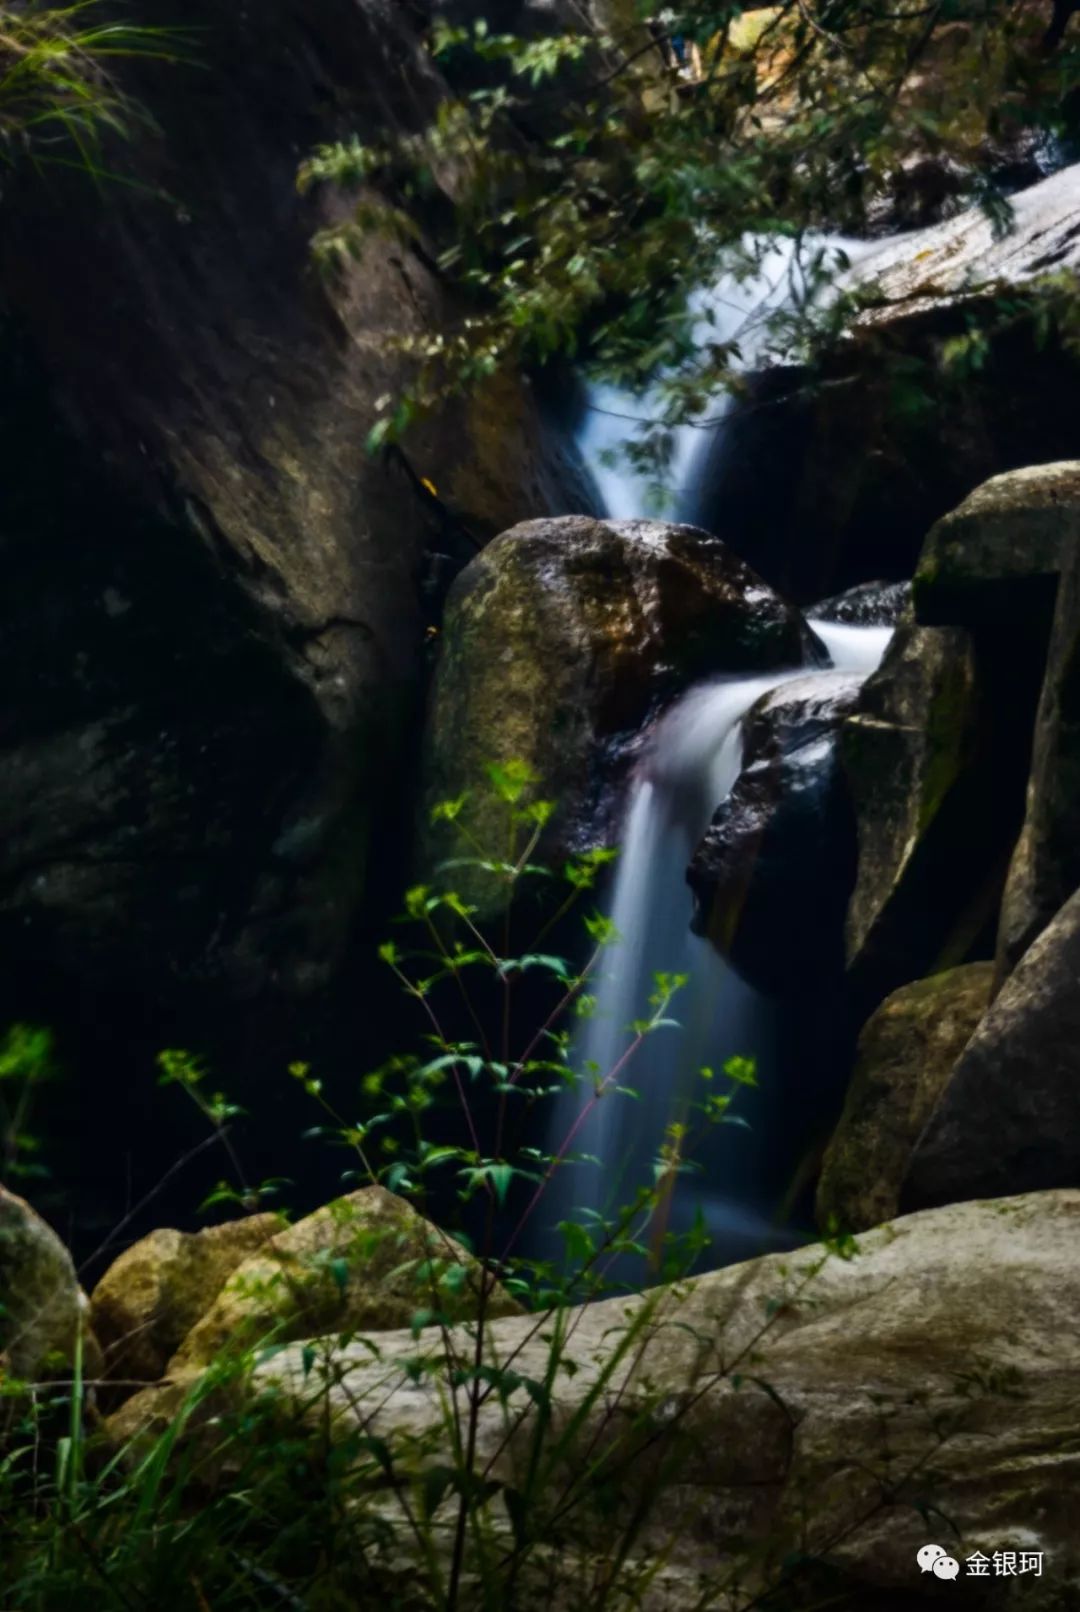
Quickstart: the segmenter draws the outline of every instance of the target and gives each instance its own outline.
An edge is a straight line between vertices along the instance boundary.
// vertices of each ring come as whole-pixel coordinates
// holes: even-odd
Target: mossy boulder
[[[1046,613],[1053,599],[1064,560],[1080,546],[1080,461],[1033,465],[997,476],[980,485],[955,509],[936,523],[926,539],[914,577],[913,594],[916,616],[921,623],[974,626],[1013,622],[1026,607]]]
[[[858,1232],[892,1219],[898,1213],[900,1190],[914,1147],[961,1054],[989,1003],[994,965],[985,961],[961,966],[907,985],[892,993],[873,1014],[860,1034],[855,1066],[842,1115],[825,1155],[817,1196],[819,1225]]]
[[[425,794],[428,805],[475,790],[489,763],[524,762],[536,779],[535,793],[560,807],[547,844],[560,849],[606,842],[612,830],[619,788],[648,721],[695,679],[799,664],[816,651],[801,617],[718,539],[694,528],[662,522],[569,518],[528,522],[504,533],[466,568],[450,593],[436,674],[426,746]],[[465,815],[473,839],[499,855],[505,838],[499,813],[477,795]]]
[[[914,1151],[900,1196],[903,1207],[918,1208],[966,1199],[1080,1184],[1080,903],[1080,892],[1074,895],[1030,947],[1004,985],[952,1071]]]
[[[124,1252],[109,1268],[91,1294],[91,1323],[104,1351],[107,1376],[145,1382],[155,1382],[194,1325],[210,1307],[230,1273],[283,1228],[279,1215],[260,1214],[191,1234],[164,1228],[156,1230]]]
[[[858,871],[847,921],[848,958],[866,1012],[897,986],[963,962],[992,956],[1007,865],[1022,824],[1035,711],[1043,678],[1055,589],[1063,547],[1068,547],[1071,500],[1080,496],[1080,467],[1066,464],[1021,471],[982,485],[928,535],[913,591],[913,603],[843,730],[842,750],[858,828]]]
[[[257,1252],[237,1264],[173,1355],[160,1382],[135,1394],[109,1418],[109,1436],[119,1444],[149,1428],[165,1426],[210,1367],[217,1370],[225,1384],[233,1367],[240,1381],[256,1349],[330,1333],[349,1336],[429,1323],[437,1318],[465,1319],[478,1309],[482,1269],[462,1245],[419,1215],[406,1201],[376,1185],[339,1198],[262,1242]],[[488,1293],[485,1312],[493,1317],[517,1314],[521,1306],[497,1283]]]
[[[278,1342],[328,1331],[379,1331],[407,1324],[421,1311],[463,1318],[476,1309],[481,1269],[460,1244],[423,1219],[406,1201],[380,1187],[368,1187],[336,1200],[275,1235],[235,1268],[214,1300],[187,1335],[168,1367],[170,1373],[207,1365],[227,1349],[247,1348],[266,1337]],[[489,1301],[491,1314],[516,1313],[518,1306],[499,1288]]]
[[[6,1375],[25,1382],[62,1374],[74,1365],[79,1339],[83,1340],[83,1368],[87,1379],[99,1375],[101,1357],[88,1322],[87,1301],[81,1289],[70,1252],[45,1220],[24,1200],[0,1186],[0,1383]]]

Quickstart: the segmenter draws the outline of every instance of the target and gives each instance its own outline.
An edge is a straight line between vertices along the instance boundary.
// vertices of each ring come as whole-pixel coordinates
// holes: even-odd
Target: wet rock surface
[[[911,587],[908,582],[885,582],[875,581],[860,584],[834,597],[817,602],[807,609],[808,621],[819,620],[861,626],[887,625],[895,626],[903,615],[910,601]]]
[[[475,787],[489,762],[525,762],[538,780],[536,794],[560,806],[548,844],[566,847],[605,843],[613,830],[620,785],[647,722],[677,693],[702,677],[797,665],[818,653],[801,617],[717,539],[695,528],[650,521],[570,519],[526,523],[497,538],[461,575],[450,595],[434,686],[426,749],[425,794],[429,805]],[[501,843],[501,830],[480,800],[471,804],[470,831],[481,846]]]
[[[707,936],[748,982],[771,995],[808,991],[822,978],[841,972],[843,919],[855,872],[855,833],[838,749],[841,723],[856,705],[862,679],[845,673],[828,673],[788,683],[757,701],[745,721],[744,767],[731,793],[715,815],[689,866],[688,879],[695,897],[694,930]]]

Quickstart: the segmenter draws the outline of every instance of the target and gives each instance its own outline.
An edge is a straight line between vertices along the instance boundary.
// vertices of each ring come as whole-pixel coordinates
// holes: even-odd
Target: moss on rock
[[[1033,465],[993,477],[975,489],[957,508],[938,521],[929,533],[915,573],[913,591],[917,619],[923,623],[973,626],[1014,618],[1030,596],[1035,607],[1045,609],[1054,592],[1064,558],[1080,543],[1080,461]]]
[[[83,1339],[83,1363],[87,1377],[96,1376],[100,1368],[100,1354],[87,1321],[87,1305],[69,1251],[48,1224],[22,1198],[0,1187],[0,1383],[6,1374],[28,1381],[63,1373],[74,1364],[79,1337]]]
[[[230,1273],[283,1227],[279,1215],[260,1214],[191,1234],[159,1228],[124,1252],[110,1267],[91,1294],[91,1313],[94,1330],[105,1352],[107,1376],[149,1382],[157,1380],[192,1327],[210,1307]]]
[[[979,961],[920,980],[894,991],[869,1019],[860,1036],[855,1067],[842,1116],[825,1156],[817,1198],[818,1223],[860,1232],[888,1220],[897,1213],[900,1189],[913,1149],[957,1061],[989,1003],[993,964]]]
[[[570,517],[524,523],[499,536],[459,577],[449,597],[428,731],[425,788],[428,806],[477,788],[489,763],[524,762],[536,779],[536,793],[561,807],[548,844],[560,848],[606,842],[619,786],[642,728],[666,701],[700,677],[799,664],[814,651],[802,618],[716,538],[694,528],[655,521],[610,521]],[[505,836],[500,811],[477,794],[463,818],[476,842],[489,854],[502,854]],[[442,841],[430,845],[428,862],[437,860]]]

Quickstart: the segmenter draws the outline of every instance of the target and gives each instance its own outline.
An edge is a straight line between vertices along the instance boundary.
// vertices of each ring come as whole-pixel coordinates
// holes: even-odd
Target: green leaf
[[[446,1466],[435,1466],[426,1471],[423,1478],[422,1491],[424,1511],[429,1520],[433,1516],[448,1492],[456,1492],[460,1486],[458,1474],[454,1469]]]

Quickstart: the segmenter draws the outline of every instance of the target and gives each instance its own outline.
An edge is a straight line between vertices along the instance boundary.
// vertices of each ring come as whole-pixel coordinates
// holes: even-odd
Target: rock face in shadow
[[[846,922],[848,967],[864,1012],[908,980],[993,954],[1000,902],[1008,864],[1022,821],[1034,713],[1046,650],[1048,589],[1032,588],[1030,612],[1020,607],[1009,621],[927,627],[908,617],[899,627],[878,671],[868,680],[842,734],[842,755],[857,826],[858,868]]]
[[[717,811],[690,864],[687,876],[695,897],[694,929],[708,938],[749,983],[768,994],[806,993],[822,977],[841,973],[844,914],[855,873],[855,834],[838,751],[839,728],[858,700],[861,678],[836,672],[790,683],[760,698],[745,720],[744,767],[729,797]]]
[[[1075,536],[1061,576],[1043,686],[1037,713],[1024,825],[1011,862],[1003,900],[997,947],[998,979],[1000,983],[1080,883],[1080,542]]]
[[[907,1209],[966,1199],[1080,1183],[1080,913],[1080,896],[1077,892],[1031,946],[995,1000],[955,1068],[918,1143],[903,1186],[900,1204]]]
[[[993,964],[986,961],[961,966],[899,988],[873,1013],[860,1034],[855,1065],[843,1113],[825,1155],[817,1195],[818,1224],[858,1232],[892,1219],[898,1211],[900,1190],[915,1144],[988,1005],[993,975]]]
[[[186,987],[236,996],[305,996],[331,979],[367,888],[370,846],[400,814],[399,784],[423,668],[427,551],[446,545],[440,511],[452,506],[479,537],[562,505],[562,463],[525,386],[510,378],[417,431],[406,445],[415,472],[439,488],[437,505],[402,467],[365,454],[379,398],[399,393],[409,369],[394,340],[448,327],[455,312],[419,249],[374,242],[359,262],[324,280],[311,266],[310,237],[348,204],[336,196],[299,197],[296,168],[317,143],[350,133],[408,129],[430,114],[442,91],[397,0],[273,0],[254,11],[196,0],[183,13],[195,62],[123,64],[125,87],[151,109],[161,129],[110,155],[134,186],[95,187],[62,171],[11,196],[0,259],[5,318],[0,466],[5,492],[0,548],[7,578],[0,655],[9,715],[4,725],[0,945],[16,962],[69,970],[94,988],[120,985],[143,997]],[[175,7],[149,0],[140,21],[176,23]]]
[[[845,923],[848,965],[872,973],[875,999],[923,968],[930,968],[952,948],[962,954],[981,923],[977,914],[964,923],[964,908],[985,868],[985,848],[973,834],[966,851],[959,843],[976,805],[983,721],[974,650],[970,635],[960,628],[920,628],[909,617],[899,628],[877,672],[866,683],[841,735],[843,763],[856,823],[859,863]]]
[[[525,762],[537,779],[536,794],[559,805],[546,842],[550,851],[608,843],[621,786],[646,724],[671,698],[704,676],[797,665],[817,652],[802,618],[717,539],[694,528],[651,521],[569,519],[525,523],[499,537],[463,571],[450,594],[434,686],[426,749],[425,796],[429,806],[473,788],[488,763]],[[489,853],[503,843],[502,808],[476,797],[464,815],[474,840]]]
[[[910,577],[927,529],[980,483],[1003,470],[1080,457],[1080,426],[1070,402],[1080,381],[1077,361],[1058,331],[1047,337],[1022,304],[1039,275],[1075,268],[1080,255],[1080,167],[1071,167],[1013,197],[1017,230],[995,241],[990,223],[979,208],[889,243],[861,263],[852,277],[868,306],[814,368],[793,365],[760,372],[717,438],[694,519],[725,537],[779,587],[802,604],[872,577]],[[784,476],[761,475],[762,464],[784,465]]]

